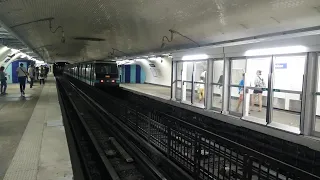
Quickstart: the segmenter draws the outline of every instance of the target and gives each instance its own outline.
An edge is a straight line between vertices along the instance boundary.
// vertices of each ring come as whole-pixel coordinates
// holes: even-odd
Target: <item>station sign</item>
[[[287,69],[287,63],[275,63],[275,69]]]

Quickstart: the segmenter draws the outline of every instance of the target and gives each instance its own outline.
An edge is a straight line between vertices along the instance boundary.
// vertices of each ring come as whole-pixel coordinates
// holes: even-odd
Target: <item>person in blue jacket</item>
[[[239,83],[238,91],[239,97],[237,106],[236,111],[239,111],[239,108],[243,100],[244,96],[244,78],[245,74],[243,73],[242,75],[242,79]]]

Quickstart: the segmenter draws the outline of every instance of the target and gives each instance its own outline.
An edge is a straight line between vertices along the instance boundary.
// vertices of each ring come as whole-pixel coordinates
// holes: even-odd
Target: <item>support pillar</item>
[[[205,103],[206,109],[210,110],[212,107],[212,103],[213,89],[213,85],[211,84],[213,81],[213,61],[212,59],[208,59],[207,62],[207,68],[206,79],[205,96]]]
[[[176,101],[176,95],[177,83],[176,79],[177,75],[177,62],[172,61],[172,66],[171,81],[171,100]]]
[[[230,59],[225,57],[224,58],[224,67],[223,71],[224,77],[223,82],[223,86],[222,104],[222,113],[224,114],[228,114],[229,108],[229,92],[230,74]]]
[[[315,123],[316,117],[315,119],[316,107],[316,96],[318,80],[317,78],[318,76],[317,72],[318,68],[318,54],[313,52],[312,53],[308,53],[306,61],[305,73],[303,81],[304,84],[303,89],[302,107],[301,112],[301,118],[300,125],[300,130],[301,134],[308,135],[312,133]]]

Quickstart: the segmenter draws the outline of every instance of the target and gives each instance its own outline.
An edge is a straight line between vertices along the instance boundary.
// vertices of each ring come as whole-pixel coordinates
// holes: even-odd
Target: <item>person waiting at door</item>
[[[18,79],[20,86],[21,97],[22,96],[26,95],[25,94],[25,89],[26,81],[27,75],[28,77],[27,71],[25,67],[23,67],[23,63],[20,63],[20,67],[18,67],[16,71],[18,75]]]
[[[255,103],[255,97],[258,96],[259,108],[260,109],[257,111],[261,112],[262,110],[262,97],[263,89],[261,89],[265,87],[265,83],[263,78],[261,77],[262,73],[261,69],[260,71],[259,69],[256,73],[256,77],[254,83],[255,88],[256,88],[258,89],[254,89],[253,93],[251,97],[252,98],[251,101],[251,105],[252,109],[251,109],[252,111]]]

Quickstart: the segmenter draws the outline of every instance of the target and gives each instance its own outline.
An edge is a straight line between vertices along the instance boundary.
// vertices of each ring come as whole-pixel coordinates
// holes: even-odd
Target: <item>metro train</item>
[[[53,64],[53,73],[55,76],[60,75],[64,74],[63,73],[64,67],[70,63],[67,62],[57,62]]]
[[[64,75],[67,75],[75,78],[92,86],[99,87],[107,87],[105,88],[115,87],[115,88],[119,87],[120,80],[119,79],[118,67],[116,63],[117,62],[99,61],[92,61],[90,62],[85,62],[70,64],[65,66],[64,71]]]

